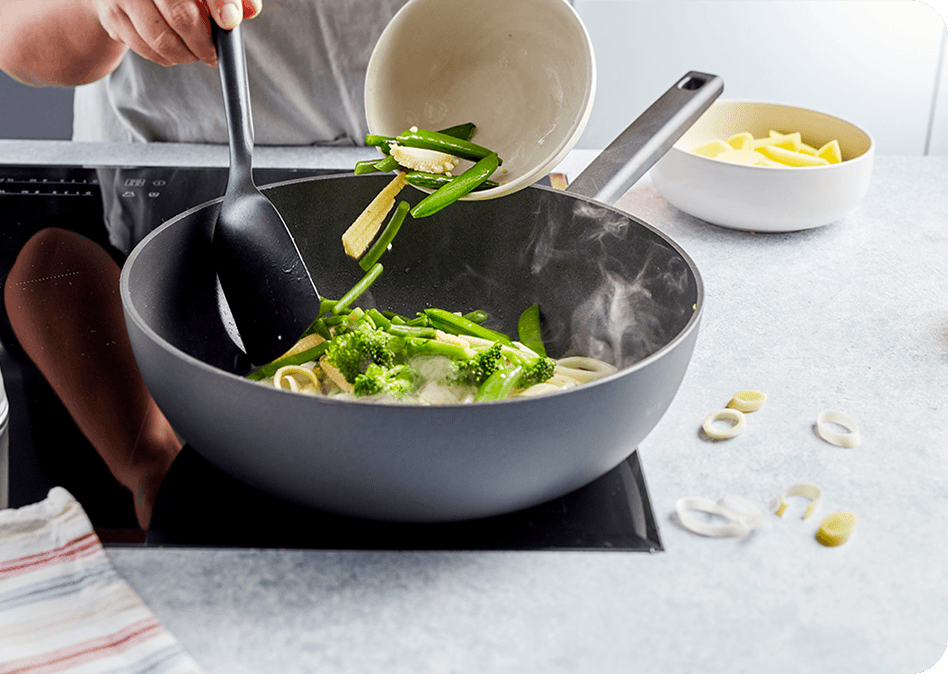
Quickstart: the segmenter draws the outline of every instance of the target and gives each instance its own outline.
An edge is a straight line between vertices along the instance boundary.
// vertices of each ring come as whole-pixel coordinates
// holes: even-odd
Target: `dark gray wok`
[[[121,293],[133,349],[147,385],[176,430],[205,458],[243,482],[285,499],[339,514],[396,521],[445,521],[484,517],[529,507],[570,492],[598,478],[623,461],[658,422],[675,395],[690,360],[702,312],[703,288],[697,268],[680,247],[647,223],[601,202],[614,202],[692,123],[723,89],[719,78],[691,72],[651,107],[565,192],[536,185],[501,199],[459,203],[424,220],[407,222],[383,262],[385,271],[359,303],[409,314],[429,306],[464,312],[479,308],[490,312],[491,326],[515,335],[518,314],[535,301],[541,306],[547,350],[555,357],[579,353],[616,363],[619,372],[592,384],[551,395],[480,404],[430,407],[334,401],[277,390],[242,378],[251,366],[233,338],[209,259],[220,199],[205,203],[165,223],[135,247],[122,272]],[[362,271],[342,250],[340,234],[391,177],[346,175],[292,181],[263,188],[291,228],[318,288],[327,298],[339,297],[361,277]],[[423,195],[409,188],[401,194],[414,204]]]

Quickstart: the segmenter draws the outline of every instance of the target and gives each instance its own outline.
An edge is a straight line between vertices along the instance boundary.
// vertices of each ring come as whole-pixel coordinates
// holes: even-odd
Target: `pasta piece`
[[[737,436],[744,430],[746,423],[745,417],[743,413],[737,410],[729,408],[725,408],[711,413],[706,418],[703,423],[702,427],[706,435],[710,438],[716,440],[730,439]],[[722,429],[714,427],[714,424],[720,421],[728,421],[733,422],[729,427]]]

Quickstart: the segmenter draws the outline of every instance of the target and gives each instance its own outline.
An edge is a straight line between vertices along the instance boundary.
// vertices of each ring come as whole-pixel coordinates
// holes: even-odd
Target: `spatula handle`
[[[228,127],[231,171],[231,181],[252,181],[251,172],[254,137],[245,52],[240,25],[231,30],[222,29],[212,21],[212,30],[218,58],[219,70]]]

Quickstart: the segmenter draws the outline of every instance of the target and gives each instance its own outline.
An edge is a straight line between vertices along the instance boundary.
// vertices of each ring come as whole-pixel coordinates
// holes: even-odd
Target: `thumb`
[[[215,20],[221,28],[231,30],[241,23],[244,18],[250,18],[256,16],[261,11],[261,0],[213,0],[209,4],[216,4],[216,13],[212,11]]]

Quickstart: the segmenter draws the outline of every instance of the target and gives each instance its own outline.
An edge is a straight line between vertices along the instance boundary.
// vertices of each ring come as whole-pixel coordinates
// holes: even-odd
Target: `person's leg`
[[[125,326],[119,291],[120,269],[107,252],[86,237],[58,228],[48,228],[35,234],[21,250],[9,274],[3,290],[8,317],[20,345],[45,376],[81,430],[102,457],[115,478],[133,493],[138,522],[146,530],[160,483],[182,445],[147,390],[135,361]]]

